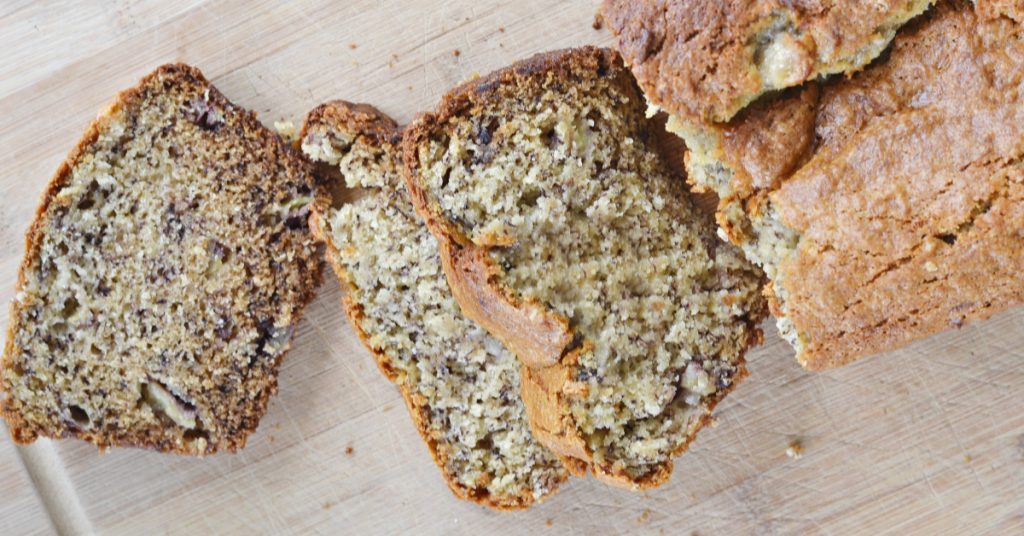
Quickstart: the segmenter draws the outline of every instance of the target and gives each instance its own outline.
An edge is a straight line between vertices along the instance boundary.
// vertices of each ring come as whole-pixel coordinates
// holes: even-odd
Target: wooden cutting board
[[[349,534],[640,533],[663,534],[1022,534],[1024,524],[1024,309],[827,373],[804,373],[767,322],[765,344],[749,356],[751,375],[717,410],[718,426],[704,431],[664,487],[639,494],[609,488],[587,478],[573,481],[545,503],[526,512],[496,513],[452,498],[413,427],[397,392],[380,374],[341,314],[337,284],[326,282],[301,325],[280,375],[280,393],[244,452],[198,460],[123,449],[100,455],[86,443],[41,441],[29,447],[15,447],[5,433],[0,441],[0,533],[215,534],[297,533]],[[232,101],[258,111],[263,121],[299,120],[310,107],[332,98],[371,102],[403,122],[432,107],[445,89],[475,73],[484,73],[538,51],[589,43],[609,44],[609,34],[592,28],[596,5],[590,1],[495,0],[246,2],[123,0],[63,2],[4,0],[0,8],[0,198],[0,300],[11,300],[25,232],[44,185],[96,111],[111,97],[163,62],[184,61],[199,66]],[[802,443],[803,457],[787,456],[788,445]]]

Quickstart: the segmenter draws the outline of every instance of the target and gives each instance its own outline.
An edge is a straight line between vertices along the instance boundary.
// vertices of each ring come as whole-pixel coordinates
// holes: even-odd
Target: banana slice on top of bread
[[[602,480],[636,489],[662,484],[671,473],[672,457],[686,449],[717,404],[745,374],[744,352],[761,339],[757,325],[767,312],[760,291],[762,273],[744,259],[738,248],[717,241],[711,222],[692,207],[683,185],[669,174],[656,150],[641,91],[614,51],[588,47],[542,54],[458,87],[445,96],[435,113],[423,115],[407,128],[404,140],[405,177],[418,211],[437,238],[449,283],[465,314],[487,328],[523,362],[523,397],[535,436],[560,455],[584,463]]]
[[[90,127],[49,183],[29,233],[0,372],[3,414],[16,441],[29,442],[38,437],[78,437],[103,446],[129,446],[196,455],[241,448],[261,418],[276,387],[276,372],[300,315],[318,285],[322,252],[305,221],[315,194],[313,167],[256,120],[255,115],[232,104],[194,68],[181,64],[163,66],[120,95]]]
[[[519,394],[520,377],[518,360],[493,337],[462,315],[446,283],[436,242],[417,216],[400,176],[401,156],[397,146],[400,134],[395,122],[371,106],[336,101],[322,105],[309,114],[302,131],[303,150],[312,160],[329,164],[341,171],[344,183],[333,186],[359,198],[347,203],[315,207],[310,226],[327,243],[328,257],[345,292],[343,305],[356,331],[376,359],[382,372],[400,388],[414,421],[455,495],[498,509],[525,508],[555,492],[570,474],[556,456],[533,438]]]

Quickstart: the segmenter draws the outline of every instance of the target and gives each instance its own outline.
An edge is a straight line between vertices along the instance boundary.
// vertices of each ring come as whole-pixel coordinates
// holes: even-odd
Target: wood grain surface
[[[766,342],[749,356],[751,375],[717,410],[718,426],[703,431],[666,486],[639,495],[608,487],[589,479],[576,479],[545,503],[525,512],[498,513],[452,498],[414,429],[397,392],[380,374],[343,317],[336,283],[329,281],[310,308],[280,374],[280,392],[244,452],[199,460],[120,449],[103,455],[83,442],[43,442],[15,448],[6,432],[0,440],[0,534],[88,533],[121,534],[645,534],[1023,534],[1024,518],[1024,310],[1013,311],[832,372],[813,374],[802,371],[768,323]],[[25,232],[46,181],[97,111],[117,92],[164,62],[183,61],[199,66],[232,101],[257,111],[264,122],[295,120],[324,99],[340,98],[373,103],[403,122],[434,106],[440,94],[455,83],[539,51],[588,43],[609,44],[609,34],[592,28],[596,4],[589,1],[236,1],[87,0],[59,2],[4,0],[0,12],[0,198],[0,300],[11,300]],[[786,455],[793,441],[802,445],[802,458]]]

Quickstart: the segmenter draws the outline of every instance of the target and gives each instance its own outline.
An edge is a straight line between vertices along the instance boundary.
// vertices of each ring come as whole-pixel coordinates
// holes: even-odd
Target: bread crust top
[[[823,74],[857,71],[881,52],[897,27],[924,10],[931,1],[883,0],[857,0],[838,2],[819,0],[783,1],[713,0],[605,0],[602,10],[605,21],[616,38],[617,47],[651,102],[685,122],[695,124],[726,121],[765,91],[795,86]]]
[[[1024,302],[1024,169],[1019,162],[1024,153],[1024,80],[1024,40],[1021,26],[1008,18],[983,19],[968,2],[943,1],[930,13],[908,25],[894,41],[888,57],[851,78],[811,85],[754,105],[718,131],[725,163],[736,172],[730,185],[749,213],[755,213],[770,201],[782,222],[801,236],[797,251],[779,269],[787,292],[786,315],[808,341],[798,358],[805,367],[816,370],[831,368],[994,313]]]

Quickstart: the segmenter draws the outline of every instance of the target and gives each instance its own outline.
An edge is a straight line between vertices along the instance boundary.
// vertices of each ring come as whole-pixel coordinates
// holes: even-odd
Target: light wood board
[[[36,534],[61,530],[115,534],[557,534],[1022,534],[1024,525],[1024,311],[1019,310],[827,373],[804,373],[768,323],[766,342],[749,356],[751,375],[717,410],[718,426],[702,432],[665,487],[639,494],[608,488],[590,479],[574,480],[544,504],[525,512],[497,513],[452,498],[413,427],[396,390],[382,377],[341,314],[337,284],[326,282],[300,327],[280,375],[280,392],[244,452],[196,460],[121,449],[102,456],[82,442],[43,442],[16,448],[5,433],[0,440],[0,534]],[[199,66],[232,101],[258,111],[263,121],[296,120],[318,103],[335,97],[374,103],[403,122],[432,107],[445,89],[477,72],[482,74],[538,51],[588,43],[609,44],[609,33],[593,29],[594,1],[375,1],[243,2],[128,0],[47,2],[6,0],[0,6],[0,206],[0,300],[11,300],[26,229],[44,185],[97,110],[117,92],[165,61],[185,61]],[[803,442],[804,455],[796,460],[785,453],[791,441]]]

